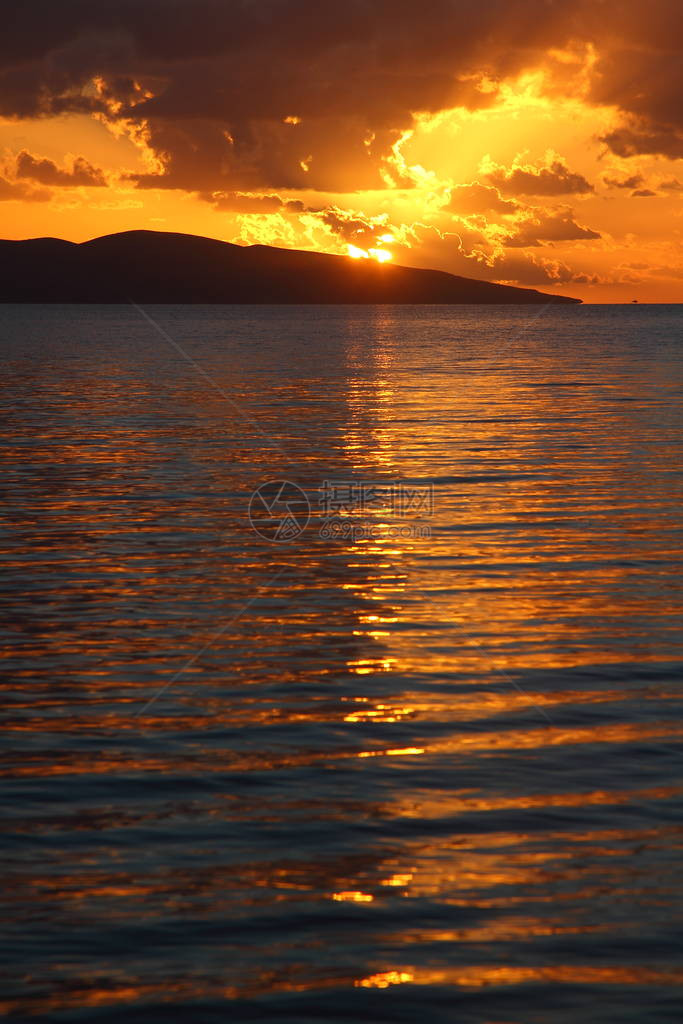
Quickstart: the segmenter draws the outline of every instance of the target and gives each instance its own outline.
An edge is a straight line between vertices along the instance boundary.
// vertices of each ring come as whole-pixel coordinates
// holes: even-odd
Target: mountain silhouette
[[[78,244],[54,238],[43,238],[20,241],[0,240],[0,302],[79,303],[264,303],[427,303],[432,304],[575,303],[581,300],[456,276],[441,271],[407,268],[389,263],[259,245],[243,246],[194,235],[140,230],[112,234]]]

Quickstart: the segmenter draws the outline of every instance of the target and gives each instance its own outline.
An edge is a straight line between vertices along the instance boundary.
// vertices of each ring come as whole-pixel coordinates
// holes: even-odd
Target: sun
[[[372,248],[366,250],[349,243],[347,246],[348,254],[352,259],[372,259],[381,263],[392,261],[393,257],[391,253],[385,249],[381,248]],[[381,237],[378,241],[393,241],[393,236],[386,235]]]

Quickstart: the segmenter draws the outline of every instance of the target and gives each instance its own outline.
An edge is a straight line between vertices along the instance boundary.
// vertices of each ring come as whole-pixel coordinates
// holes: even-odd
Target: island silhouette
[[[190,234],[137,230],[102,236],[79,244],[54,238],[0,241],[0,303],[120,303],[133,301],[146,303],[347,304],[504,304],[579,303],[579,299],[457,276],[442,271],[410,268],[390,263],[260,245],[244,246]]]

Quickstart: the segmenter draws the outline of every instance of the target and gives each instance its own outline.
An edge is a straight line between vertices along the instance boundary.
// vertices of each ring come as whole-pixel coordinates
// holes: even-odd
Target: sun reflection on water
[[[599,1004],[606,985],[624,990],[617,1010],[680,984],[679,952],[669,923],[680,910],[681,784],[680,510],[672,404],[680,403],[680,365],[668,351],[640,345],[643,320],[608,337],[600,311],[587,309],[537,331],[520,310],[397,309],[339,310],[281,310],[158,311],[224,389],[243,396],[247,418],[159,354],[156,343],[117,310],[76,311],[64,338],[45,309],[26,312],[33,324],[7,374],[5,473],[13,502],[5,526],[3,723],[15,749],[0,758],[8,793],[6,830],[19,851],[10,861],[4,920],[37,938],[11,955],[16,981],[4,1009],[22,1016],[113,1006],[122,1016],[143,1005],[243,1000],[326,992],[325,1011],[353,993],[387,1000],[420,987],[420,1013],[429,1018],[431,989],[515,993],[538,984],[550,996]],[[303,538],[275,550],[248,528],[247,497],[265,480],[291,476],[313,494],[324,479],[404,480],[435,485],[432,537],[395,538],[387,508],[363,512],[376,531],[369,540],[323,538],[317,508]],[[283,578],[244,612],[245,605],[280,566]],[[500,1002],[481,1003],[481,1019],[503,1019]],[[134,713],[171,680],[172,684],[140,719]],[[490,353],[517,337],[494,366]],[[272,436],[287,449],[285,459],[266,442]]]

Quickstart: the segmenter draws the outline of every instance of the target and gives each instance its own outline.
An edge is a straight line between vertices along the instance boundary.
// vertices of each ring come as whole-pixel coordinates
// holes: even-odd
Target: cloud
[[[643,175],[635,174],[623,179],[617,179],[604,175],[602,179],[605,186],[609,188],[628,189],[636,189],[644,183]]]
[[[371,217],[356,211],[343,209],[337,206],[312,207],[299,200],[285,199],[276,194],[213,193],[201,197],[212,202],[216,210],[237,214],[241,219],[243,238],[245,229],[253,235],[254,231],[259,239],[274,237],[271,232],[278,231],[278,243],[296,247],[314,247],[334,238],[341,243],[340,251],[346,252],[346,245],[351,244],[366,249],[378,247],[380,235],[395,234],[405,235],[405,230],[396,231],[389,225],[387,213]]]
[[[452,273],[472,278],[502,283],[536,286],[562,285],[572,283],[597,283],[597,277],[572,268],[564,261],[551,258],[537,252],[509,251],[484,245],[470,249],[457,234],[450,232],[440,232],[431,225],[414,225],[415,248],[394,253],[396,262],[414,266],[440,268]]]
[[[31,0],[15,6],[0,35],[0,116],[32,118],[91,112],[119,128],[144,134],[161,164],[161,173],[137,178],[140,187],[163,187],[199,191],[250,192],[309,187],[331,191],[382,187],[381,170],[401,132],[412,126],[414,112],[433,112],[458,106],[480,111],[495,102],[505,79],[546,63],[548,51],[581,44],[593,46],[597,62],[587,95],[591,102],[615,105],[624,112],[625,125],[604,137],[614,151],[679,153],[683,128],[681,107],[680,12],[677,0],[652,0],[644,17],[641,0],[517,0],[488,0],[481,4],[458,0],[347,0],[342,17],[332,0],[78,0]],[[517,171],[518,194],[549,195],[592,191],[586,179],[562,166]]]
[[[222,212],[228,212],[242,214],[267,214],[282,211],[293,213],[300,213],[306,210],[305,204],[299,200],[286,200],[275,194],[255,194],[236,192],[229,193],[215,192],[202,194],[201,198],[212,203],[215,209]]]
[[[18,178],[25,178],[50,186],[106,186],[107,182],[103,171],[95,167],[82,156],[77,156],[72,159],[70,168],[62,169],[50,159],[35,156],[23,149],[18,155],[16,161],[16,174]]]
[[[623,127],[601,136],[601,141],[605,143],[612,152],[623,158],[641,155],[660,155],[675,159],[683,158],[683,132],[666,125],[649,124],[642,121],[639,125]]]
[[[539,246],[544,242],[554,242],[578,240],[593,240],[598,239],[602,236],[592,229],[581,226],[574,220],[572,211],[567,208],[555,211],[535,211],[529,219],[521,223],[515,232],[507,237],[504,241],[505,247],[516,247]]]
[[[515,162],[510,169],[486,159],[482,162],[482,167],[491,183],[502,191],[514,195],[550,196],[574,193],[585,193],[593,191],[593,187],[583,175],[571,171],[563,160],[552,155],[544,166],[524,165]]]
[[[380,235],[391,232],[388,223],[388,217],[385,213],[374,217],[369,217],[360,213],[343,210],[337,207],[331,207],[317,211],[312,211],[332,233],[348,244],[352,244],[360,248],[368,249],[376,246]]]
[[[47,189],[35,188],[22,182],[11,181],[0,176],[0,201],[16,201],[20,200],[34,202],[43,202],[51,199],[51,194]]]
[[[626,114],[624,128],[604,137],[614,152],[628,150],[644,153],[676,154],[683,138],[683,112],[680,101],[683,84],[683,70],[680,53],[683,37],[680,18],[680,7],[675,0],[657,0],[639,13],[633,8],[638,0],[630,0],[631,12],[621,17],[621,24],[614,37],[602,43],[592,79],[591,98],[595,102],[618,106]],[[665,25],[667,17],[669,39],[667,43]]]
[[[495,262],[493,270],[493,279],[498,283],[516,283],[529,286],[544,285],[563,285],[571,283],[596,283],[597,279],[573,270],[564,262],[537,256],[521,255],[507,255]]]
[[[442,211],[453,211],[462,215],[490,212],[504,214],[513,214],[519,209],[519,205],[512,200],[502,198],[498,190],[494,187],[476,182],[454,186],[451,191],[449,203],[444,207]]]
[[[611,178],[605,175],[602,180],[605,185],[609,188],[630,189],[632,197],[652,197],[660,194],[648,186],[644,177],[640,174],[635,174],[631,176],[623,179]],[[683,191],[683,184],[677,178],[673,178],[655,183],[655,189],[665,192],[676,192]]]

